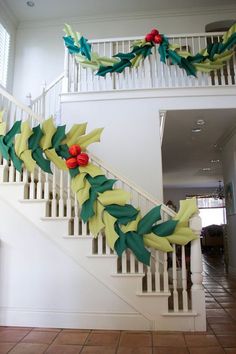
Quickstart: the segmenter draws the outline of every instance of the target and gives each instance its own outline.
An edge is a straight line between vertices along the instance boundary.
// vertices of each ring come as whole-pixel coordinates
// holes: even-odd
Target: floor
[[[236,354],[236,278],[231,278],[225,274],[222,258],[219,256],[209,256],[204,258],[204,285],[206,293],[206,302],[208,327],[206,333],[164,332],[155,332],[147,331],[143,332],[121,331],[74,330],[59,329],[0,327],[0,354],[10,353],[11,354],[39,354],[43,353],[52,354],[163,354],[214,354],[227,353]]]

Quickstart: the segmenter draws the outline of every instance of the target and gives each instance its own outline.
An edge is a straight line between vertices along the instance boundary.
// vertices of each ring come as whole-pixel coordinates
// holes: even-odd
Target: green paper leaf
[[[73,54],[80,53],[81,49],[76,45],[75,44],[73,38],[70,36],[65,36],[63,37],[65,45],[68,49],[70,54]]]
[[[79,168],[77,167],[75,168],[69,169],[69,173],[71,177],[71,178],[76,177],[79,173]]]
[[[39,147],[32,152],[32,156],[33,158],[41,169],[45,172],[52,174],[50,163],[50,161],[44,158],[42,149]]]
[[[117,57],[122,60],[123,59],[130,60],[134,58],[136,56],[132,53],[119,53],[113,56],[114,57],[116,58]]]
[[[150,233],[153,225],[155,223],[161,219],[161,212],[160,214],[161,209],[161,205],[159,205],[150,210],[139,222],[137,232],[141,235]]]
[[[70,157],[72,155],[70,155],[68,146],[65,144],[61,144],[63,145],[59,145],[58,149],[57,147],[56,150],[57,154],[63,158],[66,159]]]
[[[20,133],[21,129],[21,121],[16,121],[12,127],[5,136],[3,141],[4,141],[5,145],[6,144],[9,148],[13,142],[13,140],[16,134]]]
[[[79,41],[81,53],[83,55],[89,60],[91,60],[91,44],[89,44],[87,39],[82,36]]]
[[[128,232],[126,236],[126,241],[128,248],[130,248],[131,249],[138,260],[146,265],[150,266],[150,259],[151,253],[145,248],[144,243],[143,237],[135,232]]]
[[[131,205],[127,204],[123,206],[112,204],[107,206],[106,205],[105,209],[107,212],[118,220],[119,224],[126,225],[127,225],[128,222],[135,220],[139,212],[138,210]]]
[[[2,155],[5,160],[9,160],[9,158],[8,149],[9,149],[4,142],[4,136],[1,136],[0,139],[0,151]]]
[[[21,172],[22,166],[22,160],[20,159],[19,158],[16,154],[13,146],[12,145],[9,149],[9,155],[13,163],[13,164],[17,171]]]
[[[40,124],[32,129],[33,131],[33,133],[29,139],[28,145],[30,150],[34,151],[35,150],[39,147],[39,143],[43,135],[43,133],[41,129]]]
[[[96,201],[97,195],[96,191],[95,190],[91,188],[89,192],[89,197],[83,204],[81,209],[81,213],[80,216],[84,223],[88,221],[95,213],[94,208],[94,202]]]
[[[167,221],[162,223],[154,226],[152,229],[152,232],[161,237],[163,237],[171,235],[173,233],[175,229],[177,224],[178,224],[178,220],[169,220]]]
[[[62,140],[66,138],[65,130],[66,126],[66,125],[62,126],[58,126],[56,131],[52,138],[52,147],[56,149],[58,148],[61,143]]]
[[[116,241],[114,245],[114,248],[118,256],[122,256],[122,253],[127,249],[126,238],[126,234],[122,232],[122,231],[119,227],[117,221],[115,224],[115,230],[119,237]]]

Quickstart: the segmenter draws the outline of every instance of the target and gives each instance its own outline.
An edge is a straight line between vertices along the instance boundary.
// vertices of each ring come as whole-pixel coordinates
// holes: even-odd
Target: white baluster
[[[45,178],[44,193],[44,198],[45,200],[49,200],[49,186],[50,188],[49,183],[49,174],[47,173],[45,173]]]
[[[15,180],[15,169],[12,162],[10,162],[9,171],[9,182],[14,182]]]
[[[160,292],[160,263],[159,252],[157,249],[155,252],[155,290],[156,292]]]
[[[150,292],[148,293],[152,292],[152,279],[151,266],[147,266],[147,292]]]
[[[181,265],[182,283],[182,291],[183,307],[183,311],[188,311],[188,302],[187,285],[187,278],[186,265],[185,250],[185,246],[181,246],[182,253],[181,256]]]
[[[74,201],[74,215],[75,213],[74,217],[73,222],[74,220],[74,236],[79,236],[79,213],[77,197],[76,193],[75,192]]]
[[[134,255],[131,251],[130,256],[130,273],[134,274],[135,272],[135,266],[136,260]]]
[[[59,174],[60,178],[60,185],[59,206],[59,217],[64,217],[64,200],[63,196],[64,188],[64,173],[61,169]]]
[[[172,261],[172,269],[173,287],[173,292],[174,310],[176,312],[178,312],[179,308],[178,298],[177,283],[177,277],[176,260],[176,248],[175,244],[173,244]]]
[[[42,199],[42,171],[40,167],[38,170],[38,179],[37,188],[37,192],[36,199]]]
[[[53,217],[57,217],[57,203],[56,186],[56,169],[54,165],[52,167],[53,176],[52,185],[52,192],[51,209],[51,216]]]
[[[30,176],[29,192],[29,199],[35,199],[35,186],[34,177],[34,173],[31,173]]]
[[[126,251],[124,251],[121,258],[122,260],[122,274],[126,274],[127,272],[127,255]]]
[[[167,254],[168,253],[164,252],[164,256],[163,269],[163,278],[164,288],[164,292],[168,292],[169,291],[168,276],[168,269]]]
[[[97,250],[98,255],[102,255],[103,253],[103,236],[100,232],[97,239],[97,245],[98,249]]]
[[[72,205],[71,196],[70,181],[70,177],[68,173],[67,178],[67,198],[66,207],[67,213],[67,217],[72,217]],[[76,201],[75,202],[76,204]]]

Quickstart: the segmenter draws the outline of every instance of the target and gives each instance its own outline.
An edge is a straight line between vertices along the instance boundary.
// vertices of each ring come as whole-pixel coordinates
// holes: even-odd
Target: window
[[[10,37],[10,36],[6,29],[0,23],[0,85],[6,87],[7,81],[8,63],[9,57]]]

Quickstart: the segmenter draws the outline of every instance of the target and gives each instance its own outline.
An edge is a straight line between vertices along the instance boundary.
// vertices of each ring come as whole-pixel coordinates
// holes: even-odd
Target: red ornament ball
[[[159,34],[157,35],[155,35],[154,40],[153,40],[155,44],[161,44],[163,40],[162,36]]]
[[[159,34],[159,31],[156,29],[151,29],[153,30],[149,33],[153,35],[153,37]]]
[[[71,157],[67,159],[66,162],[66,166],[70,169],[76,168],[78,165],[77,158],[75,157]]]
[[[81,147],[79,145],[75,144],[73,146],[72,144],[69,148],[69,151],[70,155],[75,156],[76,156],[81,153]]]
[[[154,35],[150,33],[148,33],[145,37],[145,41],[148,42],[152,42],[154,38]]]
[[[77,158],[77,164],[80,166],[86,166],[88,164],[89,160],[89,156],[85,153],[82,153],[78,155]]]

